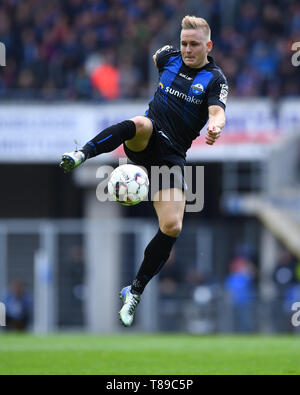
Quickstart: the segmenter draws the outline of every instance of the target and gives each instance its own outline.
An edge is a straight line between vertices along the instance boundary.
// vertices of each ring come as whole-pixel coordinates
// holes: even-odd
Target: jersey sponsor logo
[[[200,94],[204,93],[204,86],[201,84],[195,84],[197,85],[192,85],[193,94],[194,92],[196,95],[200,95]]]
[[[186,75],[182,73],[180,73],[180,76],[190,81],[194,80],[193,79],[193,78]]]
[[[220,84],[221,89],[219,97],[219,100],[225,105],[226,105],[228,96],[228,85],[224,84]]]
[[[201,104],[203,100],[197,99],[193,96],[190,96],[182,92],[176,90],[170,87],[166,87],[165,92],[168,94],[170,94],[186,101],[197,105]]]

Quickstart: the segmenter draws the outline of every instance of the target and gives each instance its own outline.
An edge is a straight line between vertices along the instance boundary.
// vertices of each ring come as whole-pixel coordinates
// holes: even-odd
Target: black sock
[[[136,134],[136,126],[134,122],[130,120],[128,120],[115,125],[111,126],[100,133],[94,138],[85,145],[81,150],[85,155],[86,159],[94,157],[103,153],[107,153],[113,151],[126,141],[134,138]]]
[[[160,228],[157,234],[149,244],[146,249],[145,254],[144,260],[140,268],[136,278],[133,283],[131,289],[132,293],[142,294],[146,286],[153,277],[160,272],[160,271],[169,258],[172,248],[175,243],[177,239],[169,236],[161,232]]]

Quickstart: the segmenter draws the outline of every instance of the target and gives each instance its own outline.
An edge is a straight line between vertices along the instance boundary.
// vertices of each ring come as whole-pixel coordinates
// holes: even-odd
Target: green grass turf
[[[150,375],[166,375],[237,374],[300,374],[300,336],[221,336],[157,335],[142,335],[136,334],[112,336],[70,335],[37,336],[29,335],[6,335],[0,335],[0,374],[86,374],[137,375],[141,374]]]

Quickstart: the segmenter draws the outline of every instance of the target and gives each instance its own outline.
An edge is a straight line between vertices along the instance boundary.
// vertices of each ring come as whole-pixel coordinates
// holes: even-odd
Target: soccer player
[[[207,122],[206,144],[213,145],[219,137],[225,124],[225,110],[228,88],[226,78],[221,70],[208,55],[213,46],[210,27],[204,19],[186,15],[182,22],[180,52],[171,46],[166,46],[156,52],[153,57],[154,63],[159,72],[159,85],[146,113],[108,128],[87,143],[81,150],[64,154],[60,165],[66,173],[77,167],[88,159],[114,150],[122,144],[129,159],[136,164],[143,166],[148,170],[153,166],[178,166],[181,170],[179,183],[175,176],[167,189],[159,188],[152,201],[159,220],[159,230],[146,249],[143,262],[136,277],[131,285],[123,288],[120,294],[124,304],[120,312],[120,319],[124,326],[131,326],[136,308],[140,301],[142,293],[149,282],[162,268],[170,256],[170,252],[181,232],[186,202],[185,194],[184,167],[186,163],[186,153]]]

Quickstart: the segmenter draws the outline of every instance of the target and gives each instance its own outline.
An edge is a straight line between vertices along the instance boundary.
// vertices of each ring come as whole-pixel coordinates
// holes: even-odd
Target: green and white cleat
[[[63,154],[61,163],[60,164],[60,168],[62,168],[63,169],[65,173],[69,173],[74,169],[81,165],[85,160],[86,159],[84,153],[81,151],[73,151],[75,152],[71,152]]]
[[[134,318],[134,314],[137,307],[139,303],[141,298],[140,295],[134,294],[132,294],[130,290],[131,288],[132,287],[128,286],[124,288],[123,288],[119,295],[120,295],[120,299],[125,303],[119,313],[121,322],[125,327],[130,327],[132,324]]]

